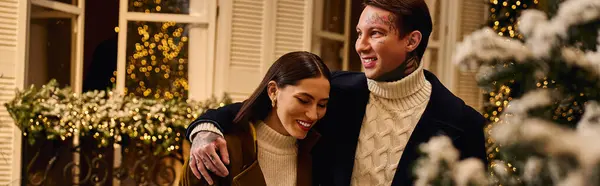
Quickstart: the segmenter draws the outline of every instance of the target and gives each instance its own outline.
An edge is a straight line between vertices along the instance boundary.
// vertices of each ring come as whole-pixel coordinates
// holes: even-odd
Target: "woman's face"
[[[325,115],[330,91],[330,83],[326,78],[321,76],[321,77],[302,79],[295,85],[289,85],[282,88],[276,88],[274,95],[277,99],[275,109],[276,114],[285,130],[283,134],[293,136],[299,139],[304,139],[307,133],[315,124],[315,123]]]

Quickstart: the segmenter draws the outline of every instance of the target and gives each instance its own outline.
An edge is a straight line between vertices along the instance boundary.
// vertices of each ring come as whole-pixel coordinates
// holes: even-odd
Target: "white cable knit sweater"
[[[423,70],[423,64],[414,72],[401,80],[394,82],[378,82],[368,79],[368,87],[370,91],[370,96],[360,133],[358,143],[353,171],[351,184],[356,186],[360,185],[387,186],[391,185],[399,161],[407,142],[420,118],[423,113],[431,95],[431,85],[425,78]]]

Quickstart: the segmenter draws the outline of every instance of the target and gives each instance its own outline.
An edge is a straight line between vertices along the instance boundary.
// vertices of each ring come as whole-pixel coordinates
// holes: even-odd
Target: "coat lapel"
[[[312,174],[312,156],[310,153],[313,147],[320,138],[320,134],[312,129],[307,135],[305,139],[298,141],[298,151],[297,174],[297,186],[308,186],[312,185],[313,181]]]
[[[399,161],[392,185],[410,185],[414,179],[413,170],[418,158],[421,154],[419,148],[420,144],[428,142],[430,138],[435,136],[444,135],[449,137],[454,140],[460,138],[461,132],[460,130],[452,127],[452,126],[445,122],[426,117],[424,117],[418,122],[417,126],[414,131],[409,140]]]
[[[350,185],[352,173],[353,170],[356,151],[360,129],[360,124],[354,130],[346,131],[349,133],[343,134],[344,138],[339,138],[335,148],[336,148],[334,160],[335,160],[335,168],[334,172],[335,180],[334,179],[335,185]],[[341,140],[345,138],[347,140]]]
[[[368,91],[366,79],[365,77],[364,86],[364,91],[357,91],[352,94],[336,95],[339,96],[345,96],[342,100],[353,100],[349,107],[347,104],[346,107],[335,109],[344,112],[335,115],[340,116],[335,122],[340,122],[339,127],[337,130],[335,147],[335,155],[332,159],[335,161],[334,176],[334,185],[350,185],[358,141],[359,136],[366,110],[366,105],[368,104],[370,92]]]
[[[428,142],[431,137],[442,135],[448,136],[455,142],[463,133],[462,129],[454,124],[457,119],[457,115],[460,115],[460,104],[454,104],[448,99],[448,95],[452,95],[452,93],[444,87],[438,79],[434,75],[427,71],[425,71],[426,78],[432,85],[432,92],[428,103],[424,112],[416,126],[399,161],[392,185],[411,185],[414,179],[413,170],[418,158],[421,154],[419,148],[420,144]]]

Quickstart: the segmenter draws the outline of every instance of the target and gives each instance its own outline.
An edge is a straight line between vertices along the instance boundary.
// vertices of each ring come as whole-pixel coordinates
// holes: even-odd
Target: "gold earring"
[[[276,104],[277,101],[276,98],[273,98],[272,103],[272,107],[274,108]]]

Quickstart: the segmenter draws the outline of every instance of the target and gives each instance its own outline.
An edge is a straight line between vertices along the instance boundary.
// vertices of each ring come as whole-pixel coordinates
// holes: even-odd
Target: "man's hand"
[[[206,131],[201,131],[196,134],[193,139],[190,151],[190,159],[189,163],[193,173],[198,179],[202,179],[203,176],[208,183],[212,185],[213,181],[210,176],[207,170],[214,172],[217,176],[226,177],[229,173],[227,169],[223,163],[224,161],[227,165],[230,163],[227,148],[226,142],[224,138],[218,134],[212,132]],[[217,154],[217,150],[219,150],[221,157],[219,160],[219,155]]]

